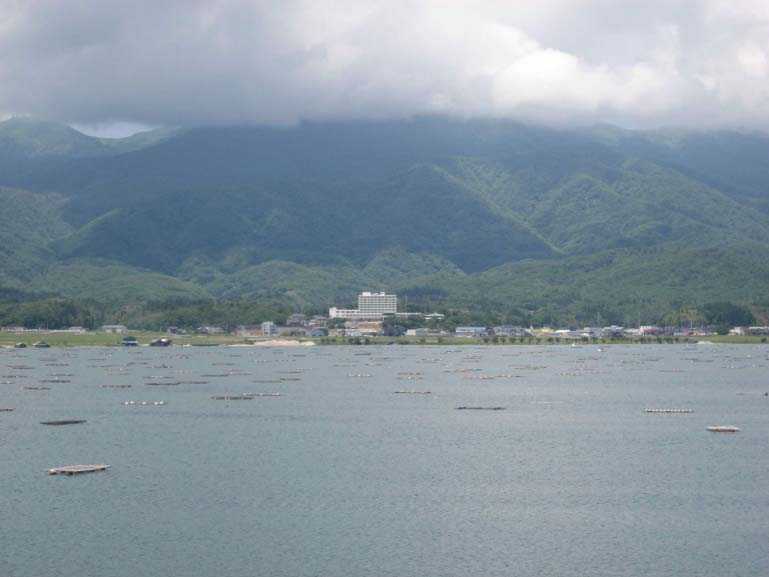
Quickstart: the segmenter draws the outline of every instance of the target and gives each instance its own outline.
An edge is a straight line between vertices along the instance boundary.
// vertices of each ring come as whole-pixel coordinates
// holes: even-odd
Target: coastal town
[[[203,325],[192,329],[170,326],[165,329],[166,336],[154,339],[147,344],[154,346],[169,346],[176,337],[203,336],[229,336],[245,340],[286,339],[340,339],[344,342],[351,342],[355,339],[380,337],[419,342],[425,339],[438,339],[442,342],[492,342],[497,343],[534,342],[586,342],[611,340],[656,339],[692,339],[726,334],[735,337],[769,337],[769,326],[744,326],[718,327],[705,325],[675,326],[643,325],[628,327],[614,325],[604,326],[565,327],[501,325],[489,326],[475,325],[447,327],[444,314],[399,310],[399,300],[396,294],[364,291],[357,296],[357,308],[330,307],[327,315],[308,315],[296,312],[283,319],[268,320],[256,325],[241,325],[230,328],[213,325]],[[109,324],[92,329],[76,326],[53,330],[43,327],[8,326],[0,328],[1,333],[20,335],[51,334],[72,335],[86,335],[94,333],[120,336],[123,345],[133,346],[139,343],[130,334],[134,328],[120,324]]]

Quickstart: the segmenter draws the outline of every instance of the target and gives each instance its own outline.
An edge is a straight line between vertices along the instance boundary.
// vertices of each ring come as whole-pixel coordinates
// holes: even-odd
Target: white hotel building
[[[340,309],[335,307],[329,308],[329,318],[339,318],[355,320],[381,320],[384,315],[397,313],[397,296],[393,294],[365,292],[358,295],[358,309]]]

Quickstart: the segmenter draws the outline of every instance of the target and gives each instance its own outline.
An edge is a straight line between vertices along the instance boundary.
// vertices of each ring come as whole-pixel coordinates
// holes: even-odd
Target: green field
[[[11,346],[17,343],[24,343],[30,346],[37,341],[43,341],[54,347],[89,346],[120,346],[123,335],[94,332],[79,334],[55,332],[15,333],[1,332],[0,337],[0,346]],[[209,346],[242,343],[246,342],[241,338],[233,335],[181,335],[183,336],[172,336],[173,344],[178,345]],[[154,339],[169,336],[163,333],[136,331],[126,333],[136,337],[140,344],[145,345]]]

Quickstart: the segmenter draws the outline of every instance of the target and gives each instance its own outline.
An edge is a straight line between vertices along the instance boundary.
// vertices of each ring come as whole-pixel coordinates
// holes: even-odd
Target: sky
[[[385,0],[281,0],[269,2],[256,0],[0,0],[0,117],[26,114],[69,123],[96,134],[117,135],[150,126],[260,123],[291,124],[302,120],[385,119],[437,113],[461,118],[499,117],[558,124],[607,122],[635,129],[661,126],[769,128],[769,1],[765,0]]]

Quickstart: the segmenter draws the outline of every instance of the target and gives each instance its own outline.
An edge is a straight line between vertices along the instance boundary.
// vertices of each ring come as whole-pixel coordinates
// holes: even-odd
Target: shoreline
[[[389,345],[450,347],[459,346],[525,346],[532,345],[565,346],[660,345],[694,345],[699,343],[716,344],[749,344],[754,345],[769,344],[766,337],[734,336],[686,337],[642,337],[630,339],[603,339],[581,340],[559,339],[544,337],[505,338],[419,337],[332,337],[310,338],[293,337],[271,338],[252,338],[233,335],[169,335],[162,333],[139,331],[130,331],[125,334],[135,336],[141,346],[148,346],[150,341],[163,337],[173,339],[172,347],[199,346],[278,347],[341,346]],[[10,333],[0,333],[0,348],[14,348],[15,343],[24,343],[31,349],[36,342],[43,341],[53,348],[66,347],[120,347],[123,335],[94,332],[90,333],[39,332],[31,333]]]

